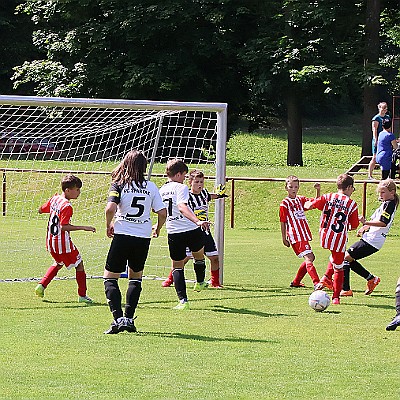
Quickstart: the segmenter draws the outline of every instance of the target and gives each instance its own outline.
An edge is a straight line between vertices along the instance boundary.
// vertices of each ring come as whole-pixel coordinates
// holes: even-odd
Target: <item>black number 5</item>
[[[133,214],[129,214],[126,216],[135,217],[139,217],[143,214],[145,210],[145,206],[142,204],[140,204],[140,201],[145,201],[145,197],[133,197],[131,204],[131,208],[136,208],[137,210],[137,212]]]

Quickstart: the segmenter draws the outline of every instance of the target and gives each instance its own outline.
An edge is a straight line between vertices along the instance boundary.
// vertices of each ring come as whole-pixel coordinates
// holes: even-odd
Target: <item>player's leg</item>
[[[130,239],[132,243],[130,246],[131,250],[128,260],[128,286],[126,294],[126,298],[125,313],[126,323],[123,329],[130,332],[136,332],[136,328],[133,321],[135,312],[139,301],[142,290],[142,277],[145,264],[148,254],[151,239],[131,237]]]
[[[315,259],[315,256],[313,252],[311,252],[304,255],[304,259],[306,263],[306,268],[307,272],[312,280],[314,287],[318,284],[320,280],[317,272],[315,267],[313,263]]]
[[[390,331],[395,330],[399,325],[400,327],[400,277],[397,282],[397,284],[395,294],[395,303],[396,315],[392,321],[390,322],[386,328],[386,330]]]
[[[194,291],[200,291],[209,285],[205,282],[205,273],[206,269],[204,249],[205,242],[205,238],[206,234],[199,227],[197,229],[187,232],[187,237],[188,241],[187,243],[189,248],[192,253],[194,261],[194,269],[196,277],[196,282],[194,286]]]
[[[343,267],[345,252],[336,252],[332,251],[330,261],[333,267],[334,271],[333,287],[332,304],[340,304],[340,292],[342,291],[344,278],[344,272]]]
[[[304,260],[299,267],[295,276],[293,280],[290,284],[290,287],[296,287],[294,288],[301,287],[305,287],[304,283],[301,282],[302,278],[303,279],[307,272],[306,263]]]
[[[125,321],[123,317],[122,304],[121,306],[122,297],[118,282],[119,279],[122,272],[125,272],[127,263],[127,245],[124,240],[123,235],[114,235],[109,249],[103,274],[103,280],[106,299],[111,313],[113,317],[113,321],[109,329],[104,332],[106,334],[116,334],[120,332]]]
[[[380,281],[380,278],[373,275],[360,264],[357,260],[367,257],[377,252],[379,250],[362,240],[360,240],[349,247],[348,251],[346,252],[345,259],[345,263],[348,263],[350,269],[356,273],[360,276],[367,280],[367,287],[365,293],[367,295],[371,294]],[[347,284],[345,281],[344,286],[344,291]]]
[[[81,261],[75,269],[75,274],[78,287],[78,290],[79,302],[85,303],[89,304],[94,302],[93,301],[90,297],[87,296],[87,279],[83,261]]]
[[[219,254],[217,249],[216,244],[210,232],[209,234],[204,235],[205,240],[204,251],[205,255],[210,261],[211,276],[210,285],[215,288],[222,288],[219,277],[220,275]]]
[[[62,263],[60,264],[55,261],[55,263],[49,267],[45,274],[42,278],[40,282],[36,287],[35,290],[35,294],[39,297],[43,298],[44,296],[44,292],[47,287],[57,274],[59,270],[63,267]]]
[[[168,234],[168,242],[170,257],[172,261],[172,265],[173,269],[172,273],[175,290],[179,301],[178,305],[173,308],[179,310],[185,310],[189,309],[188,299],[186,285],[184,271],[184,261],[186,257],[187,237],[187,232],[182,232],[184,233]]]
[[[206,255],[210,261],[211,273],[211,275],[210,286],[216,288],[222,288],[219,277],[220,276],[219,257],[218,255],[210,255],[209,257],[206,253]]]

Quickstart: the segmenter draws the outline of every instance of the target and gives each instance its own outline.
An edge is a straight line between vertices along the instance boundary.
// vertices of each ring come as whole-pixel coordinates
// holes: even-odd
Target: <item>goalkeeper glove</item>
[[[226,185],[218,184],[220,185],[217,185],[215,194],[216,194],[218,198],[223,198],[228,196],[225,194],[226,190]]]

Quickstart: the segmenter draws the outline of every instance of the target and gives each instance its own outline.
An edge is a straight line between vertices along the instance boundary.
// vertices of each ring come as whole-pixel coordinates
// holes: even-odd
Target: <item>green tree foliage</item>
[[[32,25],[30,19],[26,16],[21,16],[17,18],[15,14],[15,8],[22,1],[14,0],[1,0],[0,5],[0,35],[1,39],[0,46],[0,93],[5,94],[12,92],[12,83],[10,79],[12,75],[12,68],[17,64],[29,59],[35,55],[35,49],[32,43]]]
[[[15,88],[33,84],[36,94],[45,95],[199,101],[223,101],[229,104],[230,115],[243,116],[257,126],[273,117],[281,118],[287,114],[288,130],[288,165],[302,165],[302,119],[304,115],[312,117],[334,109],[347,113],[350,108],[361,111],[363,89],[365,94],[364,104],[377,104],[379,88],[396,90],[399,85],[399,21],[398,0],[362,0],[353,3],[343,0],[245,0],[134,0],[23,0],[17,10],[21,17],[27,13],[35,25],[33,41],[41,56],[34,60],[28,59],[15,68],[14,83]],[[381,35],[380,45],[368,47],[371,28]],[[382,20],[370,18],[366,10],[375,9],[378,2]],[[369,48],[380,56],[374,61],[370,56]],[[367,90],[372,87],[371,96]]]

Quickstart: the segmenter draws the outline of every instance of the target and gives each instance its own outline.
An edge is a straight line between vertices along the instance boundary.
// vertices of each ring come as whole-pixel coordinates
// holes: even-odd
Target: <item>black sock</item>
[[[114,320],[116,320],[123,315],[121,304],[121,293],[118,284],[118,279],[113,279],[106,278],[104,281],[105,293],[110,310],[113,316]]]
[[[133,318],[135,311],[137,307],[142,289],[142,279],[130,279],[129,282],[127,291],[126,295],[125,316],[125,317],[129,318]]]
[[[174,286],[179,300],[187,299],[186,284],[184,274],[184,270],[182,269],[174,269],[172,273],[173,276]]]
[[[201,283],[204,282],[205,278],[206,265],[204,259],[200,260],[194,260],[194,269],[196,276],[196,281]]]
[[[396,287],[395,298],[396,315],[400,315],[400,283],[398,283]]]
[[[349,291],[350,289],[350,265],[348,261],[344,261],[344,273],[343,290],[345,291]]]
[[[354,260],[350,263],[350,268],[359,275],[365,279],[369,278],[370,272],[363,267],[358,261]]]

